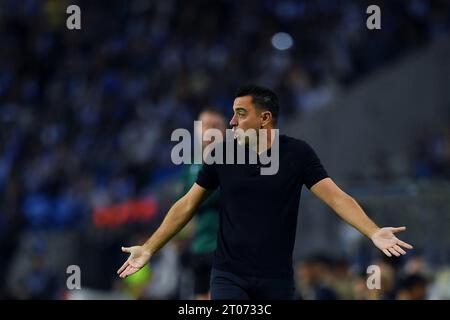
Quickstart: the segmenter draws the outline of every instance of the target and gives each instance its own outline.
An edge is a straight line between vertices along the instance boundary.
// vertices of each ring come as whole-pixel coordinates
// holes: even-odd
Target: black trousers
[[[250,276],[243,276],[213,268],[211,272],[211,299],[214,300],[293,300],[295,293],[295,284],[292,277],[286,278],[262,278]]]

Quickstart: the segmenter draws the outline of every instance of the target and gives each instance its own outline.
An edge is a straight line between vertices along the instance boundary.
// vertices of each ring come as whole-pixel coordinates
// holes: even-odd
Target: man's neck
[[[256,151],[259,155],[271,148],[274,141],[276,132],[276,128],[270,127],[272,128],[265,128],[260,130],[266,130],[266,134],[260,131],[258,133],[257,140],[258,142],[256,146],[251,146],[252,150]]]

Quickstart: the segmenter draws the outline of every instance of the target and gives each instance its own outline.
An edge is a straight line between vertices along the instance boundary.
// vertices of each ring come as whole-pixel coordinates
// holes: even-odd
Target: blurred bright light
[[[286,50],[292,47],[293,43],[293,38],[287,33],[283,32],[279,32],[272,36],[271,42],[274,47],[279,50]]]

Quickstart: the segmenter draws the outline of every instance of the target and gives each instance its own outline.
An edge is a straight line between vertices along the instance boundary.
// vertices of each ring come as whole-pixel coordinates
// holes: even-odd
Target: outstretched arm
[[[333,209],[340,217],[373,241],[373,243],[389,257],[393,255],[398,256],[407,254],[401,247],[412,250],[412,246],[398,239],[394,234],[398,232],[406,230],[406,227],[392,228],[393,227],[380,228],[368,217],[358,203],[350,196],[343,191],[329,178],[325,178],[311,187],[311,192]]]
[[[127,260],[117,272],[122,279],[138,271],[150,260],[151,256],[161,248],[189,222],[200,205],[212,192],[194,183],[190,190],[171,207],[159,228],[152,235],[143,245],[126,248],[122,247],[122,251],[131,254]]]

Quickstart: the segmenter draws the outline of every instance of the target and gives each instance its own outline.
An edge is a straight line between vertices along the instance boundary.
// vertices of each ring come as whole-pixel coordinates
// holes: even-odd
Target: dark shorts
[[[212,267],[213,259],[213,253],[206,253],[202,254],[191,254],[190,259],[190,263],[192,268],[194,279],[194,294],[198,295],[201,294],[205,294],[209,293],[210,287],[210,276]]]
[[[295,293],[295,285],[292,277],[286,278],[261,278],[250,276],[244,276],[216,269],[213,268],[211,274],[211,299],[216,300],[293,300]]]

